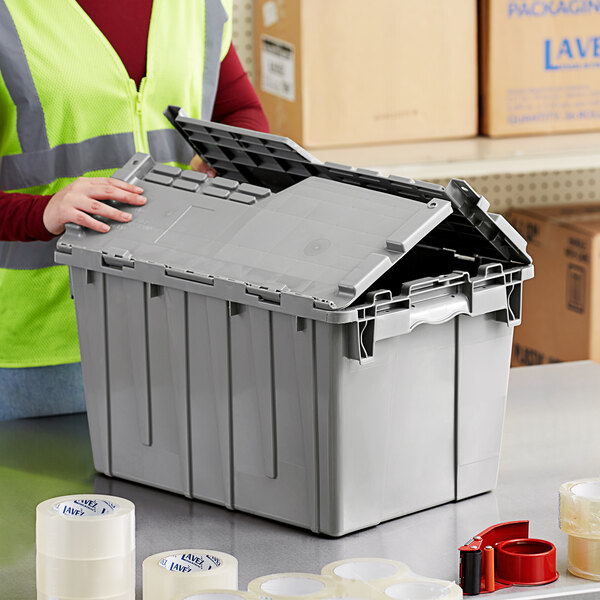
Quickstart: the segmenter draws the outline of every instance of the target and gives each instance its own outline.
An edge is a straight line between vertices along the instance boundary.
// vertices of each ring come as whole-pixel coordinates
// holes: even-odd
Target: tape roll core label
[[[119,509],[118,505],[106,500],[101,500],[89,498],[80,498],[57,503],[53,508],[59,514],[68,517],[93,517],[101,515],[106,515],[114,513]]]
[[[185,574],[186,573],[205,571],[218,568],[222,565],[222,561],[218,558],[214,556],[189,553],[171,555],[163,558],[158,562],[159,566],[166,570]]]

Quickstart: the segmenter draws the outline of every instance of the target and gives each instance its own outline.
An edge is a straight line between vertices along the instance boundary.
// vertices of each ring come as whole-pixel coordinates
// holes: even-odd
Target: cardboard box
[[[290,137],[305,146],[317,147],[473,136],[477,134],[477,21],[475,0],[373,0],[367,3],[361,0],[256,0],[254,25],[255,37],[255,85],[270,122],[272,132]]]
[[[502,136],[595,130],[600,128],[600,2],[577,0],[481,0],[481,102],[482,132],[491,136]]]
[[[515,331],[512,366],[590,359],[600,361],[600,204],[590,204],[512,210],[507,218],[528,241],[528,253],[532,256],[535,266],[535,277],[524,287],[522,323]]]

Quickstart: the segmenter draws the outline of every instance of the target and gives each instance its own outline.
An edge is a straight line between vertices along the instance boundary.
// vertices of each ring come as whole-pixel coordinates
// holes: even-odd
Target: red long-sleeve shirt
[[[102,32],[118,53],[130,76],[139,85],[146,72],[147,41],[153,0],[105,0],[101,2],[94,0],[77,0],[81,6]],[[235,47],[231,45],[229,52],[222,62],[212,120],[226,124],[261,131],[268,131],[268,122],[255,92],[240,62]],[[0,240],[17,241],[49,240],[55,237],[43,226],[43,212],[51,196],[0,192]]]

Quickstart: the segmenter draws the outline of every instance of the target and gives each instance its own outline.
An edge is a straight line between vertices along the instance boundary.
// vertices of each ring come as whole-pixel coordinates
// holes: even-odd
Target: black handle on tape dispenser
[[[474,595],[480,594],[481,590],[481,578],[482,556],[482,549],[460,550],[460,586],[465,594]]]

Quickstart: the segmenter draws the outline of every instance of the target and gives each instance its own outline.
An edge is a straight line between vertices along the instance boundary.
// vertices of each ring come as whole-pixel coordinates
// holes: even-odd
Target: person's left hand
[[[192,170],[204,173],[209,177],[213,177],[213,178],[217,176],[217,172],[213,168],[208,165],[196,154],[193,158],[190,163],[190,167]]]

